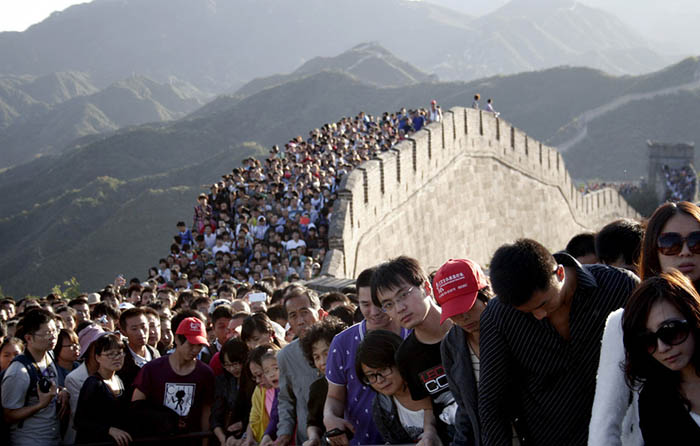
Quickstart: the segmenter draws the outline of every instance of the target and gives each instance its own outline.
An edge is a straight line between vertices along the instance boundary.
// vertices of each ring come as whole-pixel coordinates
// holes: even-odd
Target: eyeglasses
[[[38,337],[42,337],[45,338],[54,337],[58,336],[59,331],[57,330],[50,330],[44,333],[34,333],[34,336]]]
[[[112,360],[121,358],[121,357],[125,356],[125,352],[122,350],[118,350],[120,351],[105,352],[101,353],[100,356],[104,356]]]
[[[365,373],[363,381],[367,384],[373,384],[377,382],[380,378],[383,380],[393,373],[392,367],[386,367],[375,373]]]
[[[393,311],[397,303],[403,303],[407,299],[408,295],[412,292],[415,287],[410,287],[405,291],[397,294],[393,300],[387,300],[382,303],[381,307],[382,311],[387,312]]]
[[[683,244],[686,243],[690,251],[694,254],[700,254],[700,231],[695,231],[690,233],[687,237],[683,237],[680,233],[672,232],[664,233],[659,236],[657,240],[657,248],[659,253],[669,256],[678,255],[683,249]]]
[[[673,346],[681,344],[688,338],[690,331],[690,326],[687,320],[671,320],[663,322],[656,332],[647,332],[640,335],[641,345],[646,349],[649,354],[653,354],[657,350],[658,340],[669,346]]]
[[[69,348],[77,350],[79,350],[80,347],[79,344],[75,343],[71,344],[64,344],[63,343],[62,348]]]
[[[229,369],[228,368],[240,367],[242,366],[242,362],[238,361],[233,361],[235,362],[228,362],[222,363],[223,368]]]

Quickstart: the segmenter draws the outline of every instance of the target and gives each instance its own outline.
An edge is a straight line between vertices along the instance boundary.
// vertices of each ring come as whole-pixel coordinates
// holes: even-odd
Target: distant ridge
[[[616,74],[646,72],[661,68],[670,61],[650,50],[645,40],[631,31],[613,15],[566,0],[545,0],[536,8],[526,8],[517,0],[488,15],[477,19],[459,12],[425,2],[401,0],[298,0],[290,3],[273,0],[202,1],[180,0],[122,0],[96,2],[73,6],[20,33],[0,33],[0,70],[5,73],[42,75],[60,71],[78,71],[88,73],[100,88],[136,73],[164,83],[171,75],[186,80],[209,94],[232,91],[253,79],[291,71],[300,64],[316,57],[337,54],[361,42],[376,42],[398,57],[428,73],[434,73],[444,80],[469,80],[497,74],[507,74],[562,65],[588,66]]]
[[[338,71],[346,73],[365,83],[382,87],[393,87],[410,85],[421,82],[434,81],[438,80],[436,75],[430,75],[397,57],[376,42],[370,42],[357,45],[348,51],[333,57],[317,57],[310,60],[288,75],[277,75],[253,80],[236,91],[234,95],[249,96],[265,88],[281,84],[323,71]]]
[[[131,77],[117,82],[100,91],[84,73],[65,72],[38,77],[26,76],[0,76],[0,168],[28,161],[34,157],[59,152],[73,140],[89,135],[114,131],[122,127],[156,121],[166,121],[179,118],[202,105],[203,94],[187,83],[173,79],[168,84],[161,84],[142,76]]]

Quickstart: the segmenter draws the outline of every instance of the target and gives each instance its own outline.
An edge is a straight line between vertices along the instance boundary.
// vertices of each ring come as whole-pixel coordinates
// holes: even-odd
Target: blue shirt
[[[346,396],[345,419],[352,423],[355,428],[355,434],[349,445],[372,444],[384,444],[383,440],[375,426],[372,416],[372,403],[375,393],[371,387],[364,384],[357,378],[355,371],[355,357],[358,346],[367,332],[365,320],[350,327],[334,337],[329,349],[326,367],[326,377],[330,384],[346,387]],[[405,339],[411,331],[402,328],[401,337]]]

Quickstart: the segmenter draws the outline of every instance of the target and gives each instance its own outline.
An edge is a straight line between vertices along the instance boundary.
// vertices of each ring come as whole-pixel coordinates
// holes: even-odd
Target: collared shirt
[[[367,333],[366,321],[363,321],[348,328],[334,337],[329,348],[329,352],[326,367],[326,379],[332,384],[345,387],[346,391],[345,411],[344,418],[352,423],[355,428],[355,434],[349,445],[370,444],[383,444],[382,439],[374,424],[372,416],[372,404],[375,394],[371,387],[361,382],[355,375],[355,360],[357,349]],[[404,339],[410,334],[410,330],[402,328],[400,336]]]
[[[519,311],[495,298],[490,302],[481,317],[479,410],[484,445],[510,445],[512,440],[510,422],[517,415],[520,433],[535,445],[586,445],[595,387],[595,381],[601,345],[601,337],[608,314],[624,305],[639,279],[628,271],[602,265],[581,265],[569,254],[556,254],[555,258],[561,264],[575,268],[577,283],[573,297],[569,316],[570,338],[565,341],[548,319],[538,320],[531,315]]]

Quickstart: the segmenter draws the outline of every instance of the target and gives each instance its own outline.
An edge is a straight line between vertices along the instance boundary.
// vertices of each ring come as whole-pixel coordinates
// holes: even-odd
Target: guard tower
[[[668,191],[664,169],[676,169],[689,168],[695,176],[695,170],[693,166],[694,158],[694,143],[665,143],[647,140],[647,144],[649,148],[648,183],[653,189],[657,198],[660,203],[666,200]],[[690,198],[693,202],[697,200],[697,187],[696,185]]]

